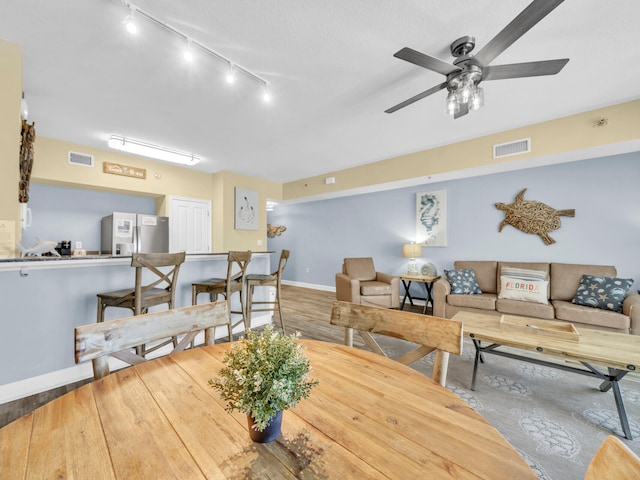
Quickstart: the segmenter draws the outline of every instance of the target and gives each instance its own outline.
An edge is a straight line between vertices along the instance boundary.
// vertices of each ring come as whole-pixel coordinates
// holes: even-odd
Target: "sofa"
[[[399,277],[376,271],[372,257],[364,257],[362,258],[344,258],[341,272],[335,275],[337,300],[366,305],[397,309],[399,305]]]
[[[615,266],[531,262],[467,261],[455,261],[454,268],[433,284],[433,315],[450,319],[459,311],[468,311],[499,316],[503,314],[564,321],[574,324],[576,328],[585,327],[640,335],[640,294],[629,290],[634,281],[630,279],[618,279]],[[595,303],[607,295],[594,295],[587,298],[594,289],[593,281],[603,280],[621,280],[627,290],[617,293],[619,303],[593,306],[588,302]],[[523,272],[526,279],[528,275],[538,275],[539,285],[537,296],[531,297],[524,295],[520,297],[504,293],[520,286],[531,287],[527,280],[521,282],[510,280],[512,272]],[[466,274],[472,271],[471,278],[475,275],[477,291],[472,293],[473,285],[467,285],[461,290],[458,274]],[[452,294],[452,285],[449,280],[450,275],[455,286],[454,290],[462,293]]]

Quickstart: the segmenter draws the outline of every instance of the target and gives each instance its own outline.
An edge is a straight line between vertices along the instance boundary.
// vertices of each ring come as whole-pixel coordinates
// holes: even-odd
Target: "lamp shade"
[[[416,258],[422,256],[422,245],[414,243],[408,243],[403,245],[402,253],[403,257],[408,258]]]

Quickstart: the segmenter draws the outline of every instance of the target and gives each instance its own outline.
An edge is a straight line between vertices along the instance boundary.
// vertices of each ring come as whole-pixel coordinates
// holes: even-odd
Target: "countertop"
[[[90,255],[66,256],[29,256],[14,258],[0,258],[0,271],[14,271],[26,269],[59,268],[80,267],[102,265],[129,265],[131,262],[131,256],[127,256],[103,254],[88,254]],[[187,254],[185,262],[227,259],[228,252],[215,252],[213,253],[207,253]],[[269,255],[275,251],[263,251],[259,252],[253,252],[252,255],[257,256]]]

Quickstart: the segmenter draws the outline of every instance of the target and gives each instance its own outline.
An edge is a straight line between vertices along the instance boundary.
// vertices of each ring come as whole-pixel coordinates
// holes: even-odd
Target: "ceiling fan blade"
[[[483,74],[483,81],[527,77],[551,75],[558,74],[570,59],[557,59],[555,60],[541,61],[501,65],[484,67],[482,70]]]
[[[441,90],[446,88],[447,84],[448,83],[444,82],[410,98],[386,110],[385,109],[385,113],[392,113],[413,103],[417,101]]]
[[[469,113],[469,111],[468,104],[464,103],[462,103],[461,105],[460,103],[460,108],[458,112],[454,114],[454,119],[456,119],[465,115]]]
[[[427,55],[407,47],[405,47],[394,54],[394,56],[401,59],[422,67],[442,74],[446,76],[453,72],[461,70],[461,69],[436,58]]]
[[[483,65],[487,65],[525,33],[559,5],[564,0],[535,0],[526,8],[499,33],[476,54],[474,58]]]

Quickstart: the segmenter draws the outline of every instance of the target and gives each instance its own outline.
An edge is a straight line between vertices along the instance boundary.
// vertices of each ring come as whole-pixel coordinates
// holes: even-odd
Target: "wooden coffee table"
[[[471,389],[475,389],[478,363],[483,361],[482,354],[493,354],[593,377],[603,380],[598,389],[604,392],[612,389],[623,432],[626,438],[631,440],[632,436],[618,382],[628,373],[635,371],[640,367],[640,336],[585,328],[578,328],[579,339],[556,337],[536,327],[545,324],[538,319],[504,315],[504,319],[525,324],[522,329],[504,328],[498,316],[466,312],[459,312],[452,317],[463,322],[464,333],[472,338],[476,350]],[[526,356],[498,349],[502,346],[542,353],[540,357],[533,355]],[[578,362],[585,368],[581,368],[562,363],[549,361],[542,355]],[[481,346],[482,341],[490,342],[489,346]],[[567,325],[566,322],[551,322],[560,325]]]

